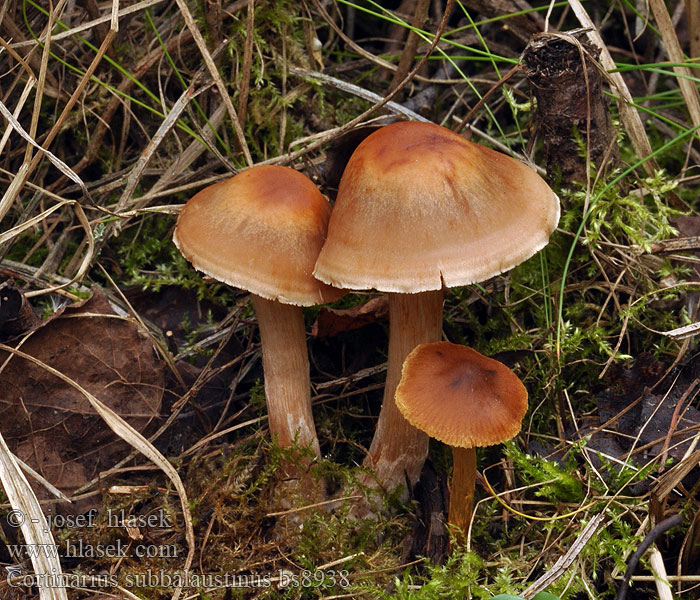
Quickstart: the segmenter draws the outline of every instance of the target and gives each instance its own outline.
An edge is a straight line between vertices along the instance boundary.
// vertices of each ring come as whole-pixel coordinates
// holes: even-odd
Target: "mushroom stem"
[[[388,365],[382,406],[374,437],[364,465],[373,470],[379,482],[388,490],[407,483],[412,486],[417,483],[428,452],[428,436],[410,424],[399,411],[394,400],[396,388],[401,378],[403,362],[408,354],[419,344],[440,341],[442,333],[442,317],[443,291],[439,290],[412,294],[389,293],[390,332]]]
[[[461,545],[465,544],[468,529],[472,514],[476,472],[476,448],[466,448],[452,446],[453,460],[453,471],[450,491],[448,515],[448,523],[455,528],[456,541]]]
[[[291,447],[295,440],[299,447],[311,447],[317,456],[321,456],[311,408],[309,364],[303,315],[301,307],[263,298],[255,294],[250,294],[259,325],[262,349],[265,390],[270,432],[277,439],[277,443],[282,447]]]

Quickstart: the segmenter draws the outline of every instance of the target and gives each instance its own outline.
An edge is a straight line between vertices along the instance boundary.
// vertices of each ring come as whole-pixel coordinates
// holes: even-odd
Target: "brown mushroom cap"
[[[447,342],[437,342],[419,345],[408,355],[403,366],[402,376],[395,395],[397,407],[411,424],[436,439],[454,447],[481,447],[500,443],[513,437],[521,430],[521,422],[527,410],[527,390],[517,376],[507,367],[498,361],[484,356],[469,347]]]
[[[558,221],[560,212],[558,198],[536,172],[517,160],[463,138],[450,130],[431,123],[398,122],[379,129],[361,142],[350,159],[342,177],[325,244],[317,261],[314,276],[338,287],[412,293],[479,282],[512,268],[545,246]]]
[[[180,251],[197,269],[218,280],[252,292],[265,298],[288,304],[307,306],[335,300],[343,294],[312,277],[314,264],[325,239],[331,206],[307,177],[291,168],[276,166],[255,166],[231,178],[203,189],[187,202],[180,214],[173,239]]]

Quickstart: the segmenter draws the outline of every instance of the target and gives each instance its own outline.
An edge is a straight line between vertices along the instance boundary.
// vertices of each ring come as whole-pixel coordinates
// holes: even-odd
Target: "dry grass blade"
[[[682,51],[670,16],[663,0],[650,0],[649,3],[660,31],[669,60],[674,63],[683,63],[685,59]],[[700,97],[695,83],[689,78],[693,75],[688,67],[674,66],[674,71],[679,75],[678,84],[686,104],[693,126],[700,127]]]
[[[56,545],[38,501],[33,491],[2,436],[0,434],[0,480],[17,517],[25,542],[29,546],[38,550],[56,548]],[[62,573],[58,553],[37,551],[30,553],[34,573],[37,577],[37,583],[41,600],[68,600],[66,588],[55,585],[48,585],[52,580],[56,580]]]
[[[56,204],[39,214],[0,234],[0,246],[12,239],[16,237],[24,231],[33,227],[64,206],[69,205],[76,204],[76,202],[72,200],[64,200]]]
[[[186,3],[182,0],[176,0],[178,6],[189,30],[201,54],[207,68],[218,89],[220,95],[228,110],[238,142],[248,165],[252,166],[254,162],[250,153],[241,124],[225,85],[219,73],[213,58],[207,47],[204,39]]]
[[[123,594],[124,598],[128,599],[129,600],[140,600],[142,599],[138,596],[137,596],[125,588],[121,586],[117,586],[116,590],[120,590],[118,591]]]
[[[140,201],[145,201],[156,197],[160,193],[175,179],[189,168],[208,148],[198,140],[194,140],[183,152],[176,156],[170,166],[165,171],[148,192],[141,197]],[[213,145],[214,133],[220,127],[226,112],[226,107],[222,104],[217,107],[208,119],[209,127],[202,130],[202,138],[206,144]],[[179,189],[164,192],[170,195],[176,193]],[[206,185],[206,182],[197,182],[193,185]]]
[[[690,472],[697,466],[700,461],[700,450],[696,450],[687,455],[670,470],[662,475],[652,493],[657,498],[660,503],[664,502],[671,493]]]
[[[48,22],[45,28],[45,38],[39,72],[34,100],[34,104],[29,127],[29,137],[32,139],[36,138],[39,119],[47,76],[51,45],[52,41],[51,37],[54,24],[55,15],[62,9],[63,2],[60,1],[55,11],[50,10],[48,14]],[[25,161],[30,161],[32,154],[32,143],[25,148]]]
[[[32,136],[24,129],[19,121],[14,116],[4,104],[0,101],[0,113],[7,119],[9,123],[20,135],[24,139],[32,146],[37,149],[47,157],[54,166],[75,183],[80,186],[86,198],[89,198],[89,193],[85,184],[79,176],[66,164],[60,159],[48,150],[44,148],[32,138]],[[2,206],[6,205],[3,197]],[[4,215],[0,214],[0,218]]]
[[[662,555],[656,546],[651,546],[649,558],[649,564],[651,569],[655,576],[655,582],[659,596],[659,600],[673,600],[673,594],[667,578],[667,574]]]
[[[329,85],[331,85],[343,91],[372,102],[379,102],[383,100],[382,96],[356,85],[319,72],[306,70],[299,68],[290,68],[289,71],[292,74]],[[395,102],[390,101],[384,105],[390,112],[403,115],[413,120],[425,122],[430,122],[429,120],[417,113]]]
[[[45,478],[22,460],[15,456],[13,457],[17,463],[24,472],[43,486],[52,494],[65,502],[70,503],[72,502],[70,498],[52,484]]]
[[[129,174],[125,188],[115,208],[115,212],[119,213],[127,206],[138,184],[144,169],[166,135],[175,125],[181,114],[195,95],[195,90],[194,86],[196,81],[193,82],[178,99],[140,156],[138,160]]]
[[[30,355],[4,344],[0,344],[0,349],[34,363],[60,379],[81,393],[86,398],[112,431],[159,467],[171,481],[179,496],[183,515],[188,552],[182,569],[189,570],[193,560],[195,548],[194,530],[186,491],[178,473],[166,458],[144,437],[118,415],[76,382],[57,370]],[[182,588],[176,588],[171,600],[176,600],[181,596]]]
[[[165,1],[163,0],[143,0],[133,5],[123,8],[113,13],[87,22],[51,36],[54,41],[59,41],[91,29],[95,27],[108,22],[112,23],[114,19],[117,19],[140,11]],[[37,42],[33,40],[21,42],[13,44],[13,48],[18,48],[30,46],[35,46]]]
[[[620,118],[629,136],[636,154],[641,158],[650,156],[653,151],[645,130],[644,125],[637,111],[634,107],[632,96],[621,74],[616,72],[607,74],[616,87],[620,97],[618,104],[620,113]],[[569,4],[582,26],[587,29],[587,36],[594,45],[601,49],[600,62],[605,69],[609,71],[616,69],[615,63],[606,45],[592,20],[579,0],[569,0]],[[659,169],[655,159],[648,159],[643,165],[648,174],[652,176]]]
[[[30,69],[29,72],[29,78],[21,94],[13,115],[17,119],[18,119],[25,104],[31,92],[35,85],[36,80]],[[0,154],[2,154],[4,148],[12,132],[12,127],[7,127],[0,142]]]
[[[86,233],[87,245],[87,250],[74,276],[62,282],[58,285],[35,291],[27,292],[24,296],[31,297],[58,291],[65,288],[82,279],[85,275],[92,261],[94,255],[95,245],[94,236],[89,222],[82,207],[77,201],[71,200],[63,200],[45,211],[5,232],[0,235],[0,246],[6,242],[14,238],[26,230],[36,225],[54,212],[66,205],[73,206],[80,223]]]
[[[389,70],[395,71],[399,68],[396,65],[369,52],[345,34],[345,32],[339,27],[331,16],[326,10],[323,3],[318,0],[314,0],[314,4],[316,8],[323,17],[328,25],[351,49],[368,60],[380,66]]]
[[[31,174],[39,163],[43,154],[61,130],[75,104],[82,95],[107,49],[111,44],[118,30],[118,23],[115,8],[118,8],[118,0],[113,0],[112,13],[110,20],[111,25],[110,30],[100,47],[97,53],[66,104],[47,135],[42,146],[37,145],[30,137],[28,141],[40,150],[29,163],[28,158],[21,166],[7,191],[0,200],[0,219],[4,218]],[[77,180],[68,173],[64,172],[65,175],[77,183],[83,190],[86,198],[91,198],[83,182],[78,178]],[[76,171],[68,170],[77,178]],[[1,108],[7,109],[0,103]]]
[[[690,49],[690,55],[691,59],[695,60],[700,58],[700,3],[696,0],[685,0],[686,15],[688,22],[688,30],[690,37],[690,41],[689,45]]]

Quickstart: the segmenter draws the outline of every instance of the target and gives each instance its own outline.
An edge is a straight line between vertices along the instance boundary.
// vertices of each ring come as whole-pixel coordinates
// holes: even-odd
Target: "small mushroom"
[[[394,396],[404,359],[416,345],[441,340],[443,288],[478,283],[515,267],[545,246],[558,221],[560,211],[558,198],[538,174],[520,161],[465,139],[450,130],[431,123],[399,122],[383,127],[365,138],[353,153],[342,176],[325,243],[316,264],[314,276],[338,288],[363,289],[372,288],[389,293],[390,331],[388,365],[383,402],[375,434],[365,464],[388,489],[417,482],[428,450],[428,436],[408,424],[395,407]]]
[[[343,293],[313,278],[312,270],[326,233],[331,207],[312,182],[304,175],[290,168],[278,166],[256,166],[241,172],[232,178],[205,188],[188,201],[180,213],[173,239],[179,249],[195,268],[220,281],[250,291],[260,330],[266,398],[270,431],[281,447],[291,446],[295,440],[301,446],[310,446],[318,457],[320,450],[311,410],[309,364],[302,307],[339,299]]]
[[[451,447],[453,455],[453,469],[448,516],[448,521],[456,530],[458,540],[462,541],[471,519],[476,471],[476,448],[498,444],[514,437],[521,430],[521,423],[528,407],[528,393],[520,379],[507,367],[498,361],[487,357],[468,347],[448,342],[438,342],[418,345],[405,360],[395,398],[398,409],[413,426]]]

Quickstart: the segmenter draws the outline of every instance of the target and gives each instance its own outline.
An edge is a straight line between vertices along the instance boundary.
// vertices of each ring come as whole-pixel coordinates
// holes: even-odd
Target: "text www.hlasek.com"
[[[136,544],[128,543],[118,540],[112,544],[84,544],[82,540],[75,542],[67,540],[62,548],[55,544],[8,544],[7,549],[12,559],[17,560],[36,558],[43,556],[47,558],[178,558],[180,548],[176,545],[160,544]]]

